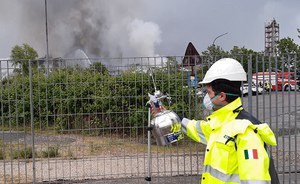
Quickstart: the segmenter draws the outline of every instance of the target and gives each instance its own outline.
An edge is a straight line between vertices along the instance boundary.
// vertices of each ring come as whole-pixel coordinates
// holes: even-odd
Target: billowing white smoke
[[[155,56],[155,46],[160,43],[160,30],[158,25],[152,22],[142,20],[140,15],[145,8],[142,0],[115,0],[111,1],[93,0],[66,0],[62,1],[58,0],[48,0],[47,3],[49,52],[50,56],[55,57],[63,57],[76,50],[81,49],[91,57],[132,57],[145,56],[150,57]],[[16,13],[19,19],[16,29],[18,29],[18,44],[27,43],[33,46],[38,52],[40,56],[46,55],[45,26],[45,12],[44,1],[28,0],[22,1],[11,0],[3,4],[9,8],[17,5],[23,8],[17,8],[18,11],[9,13]]]
[[[137,56],[154,56],[155,54],[155,50],[154,50],[156,43],[157,45],[160,41],[160,32],[159,27],[155,24],[151,22],[145,22],[141,20],[135,19],[128,25],[129,43],[130,48],[133,48]]]

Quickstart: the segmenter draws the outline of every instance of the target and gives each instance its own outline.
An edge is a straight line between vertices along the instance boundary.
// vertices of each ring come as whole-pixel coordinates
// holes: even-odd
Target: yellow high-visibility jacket
[[[207,145],[206,150],[201,184],[235,184],[239,183],[244,184],[270,184],[271,180],[269,172],[269,154],[266,150],[265,143],[272,146],[276,146],[276,139],[270,127],[265,123],[258,124],[256,119],[248,113],[245,117],[237,117],[242,109],[243,110],[240,97],[234,101],[214,112],[206,118],[208,121],[200,120],[202,121],[190,120],[183,117],[181,130],[189,137],[196,141]]]

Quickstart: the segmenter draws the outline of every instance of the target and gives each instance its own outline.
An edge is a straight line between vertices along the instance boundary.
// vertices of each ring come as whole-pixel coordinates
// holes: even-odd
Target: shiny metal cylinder
[[[155,139],[158,146],[165,146],[172,143],[176,142],[182,139],[183,139],[183,133],[180,131],[181,127],[181,121],[178,115],[172,111],[170,110],[166,110],[156,114],[156,115],[151,121],[152,133]]]

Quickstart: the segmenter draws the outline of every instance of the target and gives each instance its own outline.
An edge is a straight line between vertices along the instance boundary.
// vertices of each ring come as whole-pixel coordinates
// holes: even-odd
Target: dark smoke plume
[[[47,4],[49,52],[50,56],[55,57],[64,57],[78,49],[81,49],[91,57],[118,57],[141,56],[155,56],[155,46],[160,43],[160,30],[157,24],[147,21],[142,20],[139,16],[144,5],[143,0],[112,0],[48,0]],[[16,30],[11,30],[19,35],[13,38],[18,44],[27,43],[31,45],[38,51],[40,56],[46,55],[45,18],[45,1],[27,0],[10,0],[5,2],[1,2],[0,12],[4,15],[0,17],[0,22],[5,23],[12,21]],[[16,20],[8,20],[11,13],[18,15]]]

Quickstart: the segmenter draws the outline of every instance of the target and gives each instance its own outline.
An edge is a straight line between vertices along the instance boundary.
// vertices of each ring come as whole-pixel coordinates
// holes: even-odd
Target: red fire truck
[[[297,90],[299,89],[299,85],[298,87],[300,81],[295,80],[295,79],[293,76],[294,73],[292,72],[259,72],[253,74],[252,77],[253,82],[259,86],[268,84],[271,86],[271,90],[275,91],[276,90],[280,91],[285,90],[283,91],[293,90]]]

